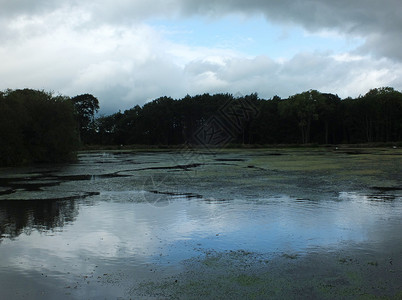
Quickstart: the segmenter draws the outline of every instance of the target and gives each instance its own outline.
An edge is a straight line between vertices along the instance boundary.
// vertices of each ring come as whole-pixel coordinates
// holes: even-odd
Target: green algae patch
[[[299,255],[297,254],[288,254],[286,253],[281,256],[288,259],[297,259]]]
[[[215,152],[193,151],[189,157],[179,151],[162,152],[158,154],[162,159],[154,159],[152,154],[148,155],[149,163],[134,166],[131,170],[119,171],[119,175],[145,176],[151,178],[147,183],[157,181],[162,182],[180,192],[192,192],[189,187],[203,190],[199,193],[206,198],[219,198],[220,190],[226,189],[232,195],[254,195],[258,197],[268,194],[285,193],[297,198],[310,198],[319,197],[322,192],[334,195],[341,192],[358,190],[370,193],[371,186],[399,187],[402,180],[402,151],[398,149],[373,149],[349,148],[334,150],[336,148],[308,148],[296,149],[286,148],[284,149],[221,149]],[[151,189],[145,183],[144,190]]]
[[[232,279],[234,282],[242,286],[248,286],[257,285],[261,285],[263,282],[261,278],[256,276],[245,274],[241,274]]]
[[[388,265],[378,263],[375,267],[366,260],[366,253],[354,253],[349,257],[340,257],[335,253],[312,253],[304,255],[297,255],[299,259],[293,259],[295,255],[277,254],[268,259],[267,255],[241,250],[219,252],[209,251],[204,255],[184,261],[185,268],[183,272],[157,282],[144,282],[137,289],[133,289],[138,295],[167,299],[312,299],[400,299],[402,292],[400,284],[401,276],[390,273]],[[398,261],[398,266],[402,263]]]

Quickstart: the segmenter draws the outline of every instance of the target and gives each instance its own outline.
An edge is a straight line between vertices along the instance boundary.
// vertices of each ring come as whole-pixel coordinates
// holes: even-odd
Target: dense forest
[[[341,99],[336,95],[311,90],[297,94],[285,99],[275,96],[271,100],[260,99],[257,94],[236,97],[230,94],[207,94],[192,96],[188,95],[181,99],[173,99],[169,97],[161,97],[142,106],[137,106],[125,111],[106,116],[95,117],[99,109],[98,99],[89,94],[78,95],[72,98],[60,95],[55,96],[48,92],[26,89],[0,91],[0,166],[16,165],[35,162],[59,162],[74,159],[76,151],[83,145],[177,145],[188,144],[206,147],[223,147],[229,144],[262,145],[295,144],[387,143],[402,141],[402,93],[390,87],[372,89],[362,97]]]
[[[178,100],[167,97],[161,97],[140,107],[136,106],[131,109],[111,115],[97,118],[91,135],[87,135],[86,143],[109,145],[113,144],[122,145],[138,144],[149,145],[172,145],[188,143],[205,146],[220,146],[228,144],[250,144],[255,145],[278,144],[327,144],[393,142],[402,141],[402,93],[389,87],[371,90],[366,94],[355,99],[349,98],[342,100],[336,95],[311,90],[283,99],[277,96],[267,100],[261,99],[255,94],[239,97],[226,94],[187,96]]]
[[[53,162],[62,162],[74,160],[79,147],[81,135],[85,138],[90,129],[91,124],[95,124],[93,116],[99,107],[97,99],[91,95],[80,95],[73,98],[59,95],[54,97],[50,92],[28,89],[8,90],[0,93],[0,166],[10,166],[30,163]]]

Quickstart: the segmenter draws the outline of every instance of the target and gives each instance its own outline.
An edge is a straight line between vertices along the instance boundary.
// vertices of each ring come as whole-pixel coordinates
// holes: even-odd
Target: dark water
[[[284,158],[261,151],[249,151],[212,153],[208,152],[189,157],[178,152],[106,153],[83,153],[76,164],[0,170],[0,299],[87,299],[110,299],[135,297],[137,285],[182,273],[186,267],[183,262],[210,252],[245,251],[262,254],[269,260],[286,255],[291,258],[307,256],[312,253],[359,251],[373,258],[387,256],[395,262],[402,260],[402,196],[400,176],[400,156],[368,156],[359,159],[359,167],[355,158],[316,153],[290,153]],[[300,159],[305,161],[306,155],[320,166],[327,164],[326,168],[293,168]],[[383,176],[379,178],[378,169]]]

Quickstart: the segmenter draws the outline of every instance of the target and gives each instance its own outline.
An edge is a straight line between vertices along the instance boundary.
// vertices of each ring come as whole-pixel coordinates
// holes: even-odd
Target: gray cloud
[[[187,0],[181,0],[182,13],[191,15],[198,14],[208,15],[212,17],[218,17],[223,14],[231,13],[252,14],[263,14],[268,21],[285,24],[301,25],[306,29],[313,32],[318,32],[324,30],[332,30],[341,34],[357,36],[367,39],[365,45],[360,49],[364,52],[397,59],[402,61],[402,39],[400,39],[400,32],[402,25],[401,2],[397,0],[380,1],[376,0],[340,0],[336,1],[330,0],[306,0],[302,1],[286,0],[279,1],[273,0],[251,0],[247,1],[237,0],[211,0],[207,1]]]
[[[335,1],[329,0],[305,0],[301,1],[287,0],[278,1],[274,0],[251,0],[247,1],[237,0],[209,0],[205,1],[187,0],[180,0],[180,6],[183,14],[203,14],[217,17],[217,16],[228,13],[233,13],[254,14],[258,13],[263,14],[270,20],[279,22],[301,24],[305,27],[311,30],[319,30],[323,28],[333,29],[338,29],[348,32],[361,32],[384,31],[395,30],[401,27],[402,21],[402,16],[398,13],[401,5],[399,0],[388,0],[384,1],[372,0],[354,0],[356,1],[342,0]]]
[[[0,57],[5,58],[0,69],[0,89],[26,87],[49,89],[72,96],[88,92],[98,97],[105,112],[109,113],[134,106],[164,95],[180,98],[187,94],[226,92],[244,94],[258,92],[261,97],[269,98],[276,94],[284,97],[310,89],[316,89],[326,92],[338,93],[341,97],[362,95],[370,88],[386,85],[391,85],[398,89],[402,88],[402,41],[399,30],[402,26],[402,15],[398,13],[400,8],[399,0],[378,1],[374,0],[339,1],[243,0],[139,0],[135,1],[117,0],[92,1],[88,0],[13,0],[0,0],[0,27]],[[141,22],[152,17],[183,18],[196,15],[208,18],[219,18],[227,14],[264,15],[268,22],[279,24],[301,26],[311,32],[333,31],[344,37],[360,37],[366,42],[352,53],[335,56],[330,52],[309,52],[299,53],[288,59],[280,61],[265,56],[249,57],[226,49],[194,47],[169,41],[156,29]]]
[[[320,53],[303,53],[283,62],[275,62],[266,57],[260,57],[249,59],[238,57],[223,59],[224,63],[198,60],[189,62],[183,69],[172,64],[167,64],[160,61],[149,61],[131,71],[131,76],[111,77],[112,81],[106,86],[103,81],[94,82],[90,90],[102,100],[102,106],[110,113],[117,110],[116,107],[123,109],[131,108],[136,104],[142,104],[163,95],[167,95],[176,98],[183,97],[187,94],[193,95],[207,92],[211,93],[228,92],[234,94],[238,92],[245,94],[256,92],[263,98],[270,98],[276,94],[284,98],[293,94],[312,89],[338,94],[342,97],[350,96],[354,97],[367,92],[370,88],[389,85],[391,81],[395,87],[402,87],[402,66],[387,60],[373,61],[367,58],[340,59]],[[69,94],[78,93],[73,87]],[[85,85],[87,89],[91,85]]]
[[[155,16],[168,18],[172,17],[200,15],[215,18],[234,13],[246,15],[263,14],[269,22],[302,26],[309,31],[316,32],[324,30],[331,30],[341,34],[362,37],[367,41],[359,50],[379,56],[384,56],[402,61],[402,39],[400,39],[400,31],[402,24],[401,4],[399,0],[356,0],[352,1],[346,0],[305,0],[301,1],[287,0],[250,0],[246,1],[240,0],[147,0],[128,1],[124,0],[104,0],[100,1],[82,0],[38,0],[34,1],[24,0],[0,0],[2,18],[14,18],[18,15],[36,15],[63,8],[68,9],[74,14],[77,8],[87,12],[90,17],[87,24],[118,23],[137,22]]]
[[[0,16],[7,17],[13,17],[17,15],[26,14],[30,15],[35,14],[42,13],[47,10],[52,10],[58,7],[61,2],[56,0],[39,0],[35,1],[27,0],[15,0],[11,1],[7,0],[0,0],[0,5],[1,9],[0,12]]]
[[[180,15],[202,15],[216,18],[230,13],[253,14],[262,14],[272,21],[302,25],[309,30],[319,30],[323,28],[339,30],[343,32],[354,33],[389,32],[398,33],[402,25],[402,17],[400,13],[401,4],[399,0],[386,0],[382,1],[374,0],[340,0],[336,1],[328,0],[305,0],[301,1],[287,0],[278,1],[274,0],[206,0],[202,1],[194,0],[139,0],[135,1],[117,0],[102,0],[98,1],[84,0],[79,1],[75,0],[38,0],[34,1],[26,0],[0,0],[1,12],[2,16],[15,16],[15,14],[36,14],[64,7],[82,7],[91,12],[94,20],[115,21],[143,19],[156,15],[168,17]]]

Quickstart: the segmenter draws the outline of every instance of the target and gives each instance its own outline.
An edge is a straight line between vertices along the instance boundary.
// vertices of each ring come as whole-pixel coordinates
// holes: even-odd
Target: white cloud
[[[312,32],[359,36],[367,40],[367,44],[362,50],[384,56],[402,60],[402,55],[400,50],[402,42],[399,37],[402,26],[402,18],[399,0],[357,0],[353,1],[345,0],[334,1],[330,0],[307,0],[301,1],[286,0],[282,1],[270,0],[207,0],[203,1],[193,0],[138,0],[134,1],[122,0],[108,0],[96,1],[84,0],[80,1],[72,0],[40,0],[34,1],[20,0],[16,1],[0,0],[1,11],[0,16],[13,19],[17,16],[41,16],[46,13],[62,10],[71,12],[66,18],[76,18],[78,10],[85,13],[86,26],[98,26],[102,24],[129,24],[142,21],[152,17],[171,18],[181,16],[190,17],[196,15],[217,18],[230,14],[253,15],[263,15],[271,22],[300,26]],[[60,22],[66,21],[61,17]]]
[[[251,0],[247,2],[237,0],[219,1],[185,1],[181,0],[161,1],[145,1],[105,0],[96,2],[85,0],[79,2],[71,0],[59,1],[1,1],[0,24],[2,28],[0,35],[0,55],[3,59],[0,71],[0,89],[29,87],[55,91],[72,96],[82,93],[92,93],[100,99],[102,107],[110,112],[128,108],[165,95],[180,98],[187,94],[224,92],[248,94],[257,91],[261,97],[269,98],[276,94],[283,97],[312,88],[338,94],[343,97],[363,94],[371,88],[386,85],[402,88],[401,42],[399,30],[402,17],[397,12],[400,4],[396,1],[388,0],[380,8],[375,0],[350,2],[305,0],[302,4],[292,1],[265,1]],[[201,44],[186,44],[182,41],[173,41],[171,28],[146,25],[144,21],[149,18],[189,18],[194,15],[217,18],[227,14],[259,15],[264,14],[267,20],[287,26],[301,25],[307,34],[344,40],[357,36],[364,40],[361,47],[350,52],[317,51],[305,50],[284,58],[276,59],[263,52],[254,57],[240,52],[227,43],[207,47]],[[187,34],[194,34],[190,27]]]
[[[323,92],[338,93],[341,97],[354,96],[366,93],[370,88],[387,85],[390,79],[397,80],[402,72],[400,67],[394,68],[395,64],[388,60],[373,61],[368,57],[351,56],[347,54],[336,56],[326,53],[301,53],[288,60],[275,61],[263,56],[249,59],[240,57],[226,58],[224,66],[202,61],[191,62],[188,66],[191,71],[191,77],[201,80],[203,75],[210,84],[214,83],[215,92],[228,92],[235,93],[240,90],[243,94],[257,92],[262,97],[269,98],[276,94],[286,97],[292,94],[311,89],[317,89]],[[401,80],[396,85],[401,86]]]

